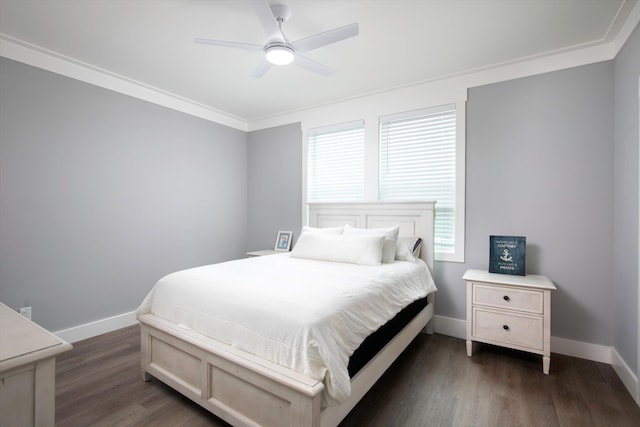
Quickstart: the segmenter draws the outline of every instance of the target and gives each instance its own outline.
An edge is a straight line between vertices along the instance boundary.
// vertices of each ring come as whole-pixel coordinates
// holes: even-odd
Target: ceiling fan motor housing
[[[270,7],[274,17],[280,22],[284,22],[290,18],[291,16],[291,10],[288,6],[280,4],[275,4]]]

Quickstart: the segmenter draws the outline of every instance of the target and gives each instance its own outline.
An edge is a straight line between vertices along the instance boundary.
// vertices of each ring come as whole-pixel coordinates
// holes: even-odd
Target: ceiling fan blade
[[[293,63],[301,67],[326,77],[330,76],[336,72],[334,70],[319,63],[296,53]]]
[[[282,40],[283,38],[277,21],[269,5],[267,0],[251,0],[251,3],[258,18],[268,39],[271,40],[275,38]]]
[[[293,48],[298,52],[304,53],[323,46],[330,44],[358,35],[359,31],[359,27],[358,23],[354,23],[348,25],[321,33],[304,38],[290,43]]]
[[[259,78],[263,76],[272,66],[272,64],[264,58],[263,59],[258,65],[251,75],[251,77],[255,78]]]
[[[202,44],[218,46],[234,48],[242,49],[247,50],[263,50],[263,46],[254,44],[236,42],[217,40],[201,38],[194,38],[194,42],[198,44]]]

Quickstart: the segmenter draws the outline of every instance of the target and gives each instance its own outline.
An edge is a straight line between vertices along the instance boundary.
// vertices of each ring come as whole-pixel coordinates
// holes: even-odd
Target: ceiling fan
[[[307,37],[291,42],[287,39],[282,30],[282,25],[291,15],[291,9],[285,5],[277,4],[270,6],[267,0],[250,0],[252,5],[268,39],[266,44],[262,45],[202,38],[195,38],[194,43],[259,51],[263,51],[265,56],[250,76],[260,78],[274,65],[284,65],[292,63],[306,69],[324,76],[329,76],[333,74],[334,70],[300,54],[358,35],[359,29],[358,22]]]

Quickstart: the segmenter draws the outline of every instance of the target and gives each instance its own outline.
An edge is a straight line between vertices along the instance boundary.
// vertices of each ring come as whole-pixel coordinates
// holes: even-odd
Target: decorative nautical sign
[[[494,273],[517,275],[525,276],[525,261],[526,237],[522,236],[490,236],[490,249],[489,272]]]

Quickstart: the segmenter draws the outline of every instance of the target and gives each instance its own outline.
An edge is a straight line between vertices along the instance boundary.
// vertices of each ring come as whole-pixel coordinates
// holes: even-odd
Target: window
[[[359,201],[364,199],[364,121],[359,121],[333,127],[310,130],[308,138],[308,147],[307,202],[315,202]]]
[[[465,115],[464,100],[455,103],[432,108],[378,117],[372,107],[368,113],[372,117],[341,125],[311,129],[307,132],[305,189],[307,202],[328,202],[378,200],[436,200],[435,245],[435,259],[441,261],[464,262],[465,205]]]
[[[462,260],[462,255],[455,252],[462,250],[464,229],[464,214],[461,212],[464,194],[460,197],[459,184],[460,166],[465,161],[457,157],[457,128],[456,105],[448,105],[440,107],[381,117],[379,121],[379,200],[409,200],[416,199],[437,201],[435,227],[435,248],[436,260]]]

